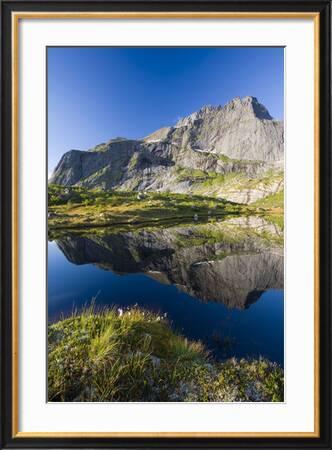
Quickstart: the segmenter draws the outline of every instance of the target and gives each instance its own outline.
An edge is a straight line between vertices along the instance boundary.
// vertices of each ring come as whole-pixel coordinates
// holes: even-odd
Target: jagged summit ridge
[[[263,120],[273,120],[272,116],[269,113],[265,106],[259,103],[256,97],[251,96],[247,96],[242,98],[237,97],[232,100],[225,105],[224,106],[220,105],[215,106],[211,105],[206,105],[201,108],[197,111],[181,119],[176,123],[175,127],[178,127],[191,125],[197,120],[206,118],[204,116],[215,115],[221,113],[226,115],[233,111],[237,111],[240,112],[240,115],[247,114],[249,115],[252,114],[257,118]]]
[[[279,161],[283,159],[283,123],[272,118],[265,106],[258,102],[256,97],[248,96],[243,98],[235,98],[224,106],[214,106],[208,105],[193,113],[179,120],[174,127],[168,127],[160,129],[146,137],[144,141],[148,143],[154,143],[167,140],[173,142],[184,141],[188,148],[192,150],[214,153],[227,156],[234,159],[257,160],[266,162]]]

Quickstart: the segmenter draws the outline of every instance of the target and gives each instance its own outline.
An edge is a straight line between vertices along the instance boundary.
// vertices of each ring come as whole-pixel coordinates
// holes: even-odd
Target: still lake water
[[[230,238],[230,228],[222,224],[163,229],[158,231],[145,230],[118,233],[104,230],[102,234],[83,237],[68,234],[48,243],[48,316],[50,323],[91,302],[94,297],[96,306],[106,306],[129,307],[137,305],[161,314],[166,313],[173,328],[189,339],[200,340],[208,347],[216,359],[262,356],[283,365],[284,349],[283,250],[275,243],[266,246],[266,231],[263,240],[257,233],[251,234],[242,226],[239,239]]]

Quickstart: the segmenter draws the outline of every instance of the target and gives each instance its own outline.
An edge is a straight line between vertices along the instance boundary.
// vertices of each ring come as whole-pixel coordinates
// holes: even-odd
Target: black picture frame
[[[179,1],[175,0],[165,1],[137,1],[43,0],[18,1],[4,0],[1,4],[1,151],[0,167],[1,179],[0,189],[1,203],[1,343],[1,448],[59,448],[168,449],[205,449],[212,448],[235,449],[332,449],[332,440],[331,339],[332,318],[331,313],[331,232],[332,228],[331,213],[331,27],[331,1],[300,0],[296,1],[278,0],[226,0],[207,1],[201,0]],[[74,12],[108,11],[163,12],[167,11],[182,12],[223,12],[227,11],[250,12],[317,12],[320,17],[320,45],[319,49],[320,65],[319,105],[320,127],[319,135],[320,147],[320,161],[319,174],[320,196],[319,230],[320,234],[320,258],[319,263],[320,309],[320,436],[316,438],[290,437],[267,438],[263,437],[237,438],[183,437],[179,438],[157,437],[111,437],[12,437],[12,404],[13,380],[12,365],[13,349],[12,326],[12,220],[12,113],[13,109],[12,96],[12,52],[11,43],[12,29],[11,14],[16,11]]]

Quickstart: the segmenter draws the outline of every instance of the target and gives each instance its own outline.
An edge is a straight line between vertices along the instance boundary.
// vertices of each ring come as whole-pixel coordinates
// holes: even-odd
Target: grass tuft
[[[50,401],[283,401],[283,371],[279,366],[263,359],[252,361],[233,359],[224,363],[217,363],[212,360],[208,352],[200,342],[192,342],[173,331],[165,316],[158,315],[138,308],[126,309],[106,309],[97,312],[92,308],[87,308],[79,313],[74,313],[69,317],[49,326],[48,333],[48,393]]]

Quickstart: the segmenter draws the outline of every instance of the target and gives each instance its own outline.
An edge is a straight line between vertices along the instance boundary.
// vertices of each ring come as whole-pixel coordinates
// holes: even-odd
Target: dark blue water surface
[[[207,261],[210,257],[211,247],[179,250],[159,245],[157,249],[150,236],[145,236],[139,247],[113,236],[111,240],[68,239],[49,242],[48,259],[48,314],[50,323],[91,302],[94,297],[96,306],[109,306],[128,307],[137,305],[162,314],[166,313],[173,328],[190,339],[200,340],[209,348],[216,359],[262,356],[283,365],[284,351],[284,312],[283,281],[276,281],[277,275],[263,273],[259,275],[259,286],[252,286],[255,280],[248,282],[252,271],[252,265],[257,265],[257,270],[264,270],[270,254],[263,254],[267,259],[260,263],[260,254],[252,259],[247,255],[238,257],[238,251],[232,259],[214,263],[209,261],[197,262],[204,254]],[[235,305],[229,305],[232,288],[237,299]],[[238,276],[229,268],[228,261],[235,265]],[[182,266],[177,266],[179,260],[183,262]],[[186,260],[190,266],[186,272]],[[223,297],[223,285],[227,294]],[[242,295],[236,296],[238,290]],[[215,244],[212,251],[216,252]]]

